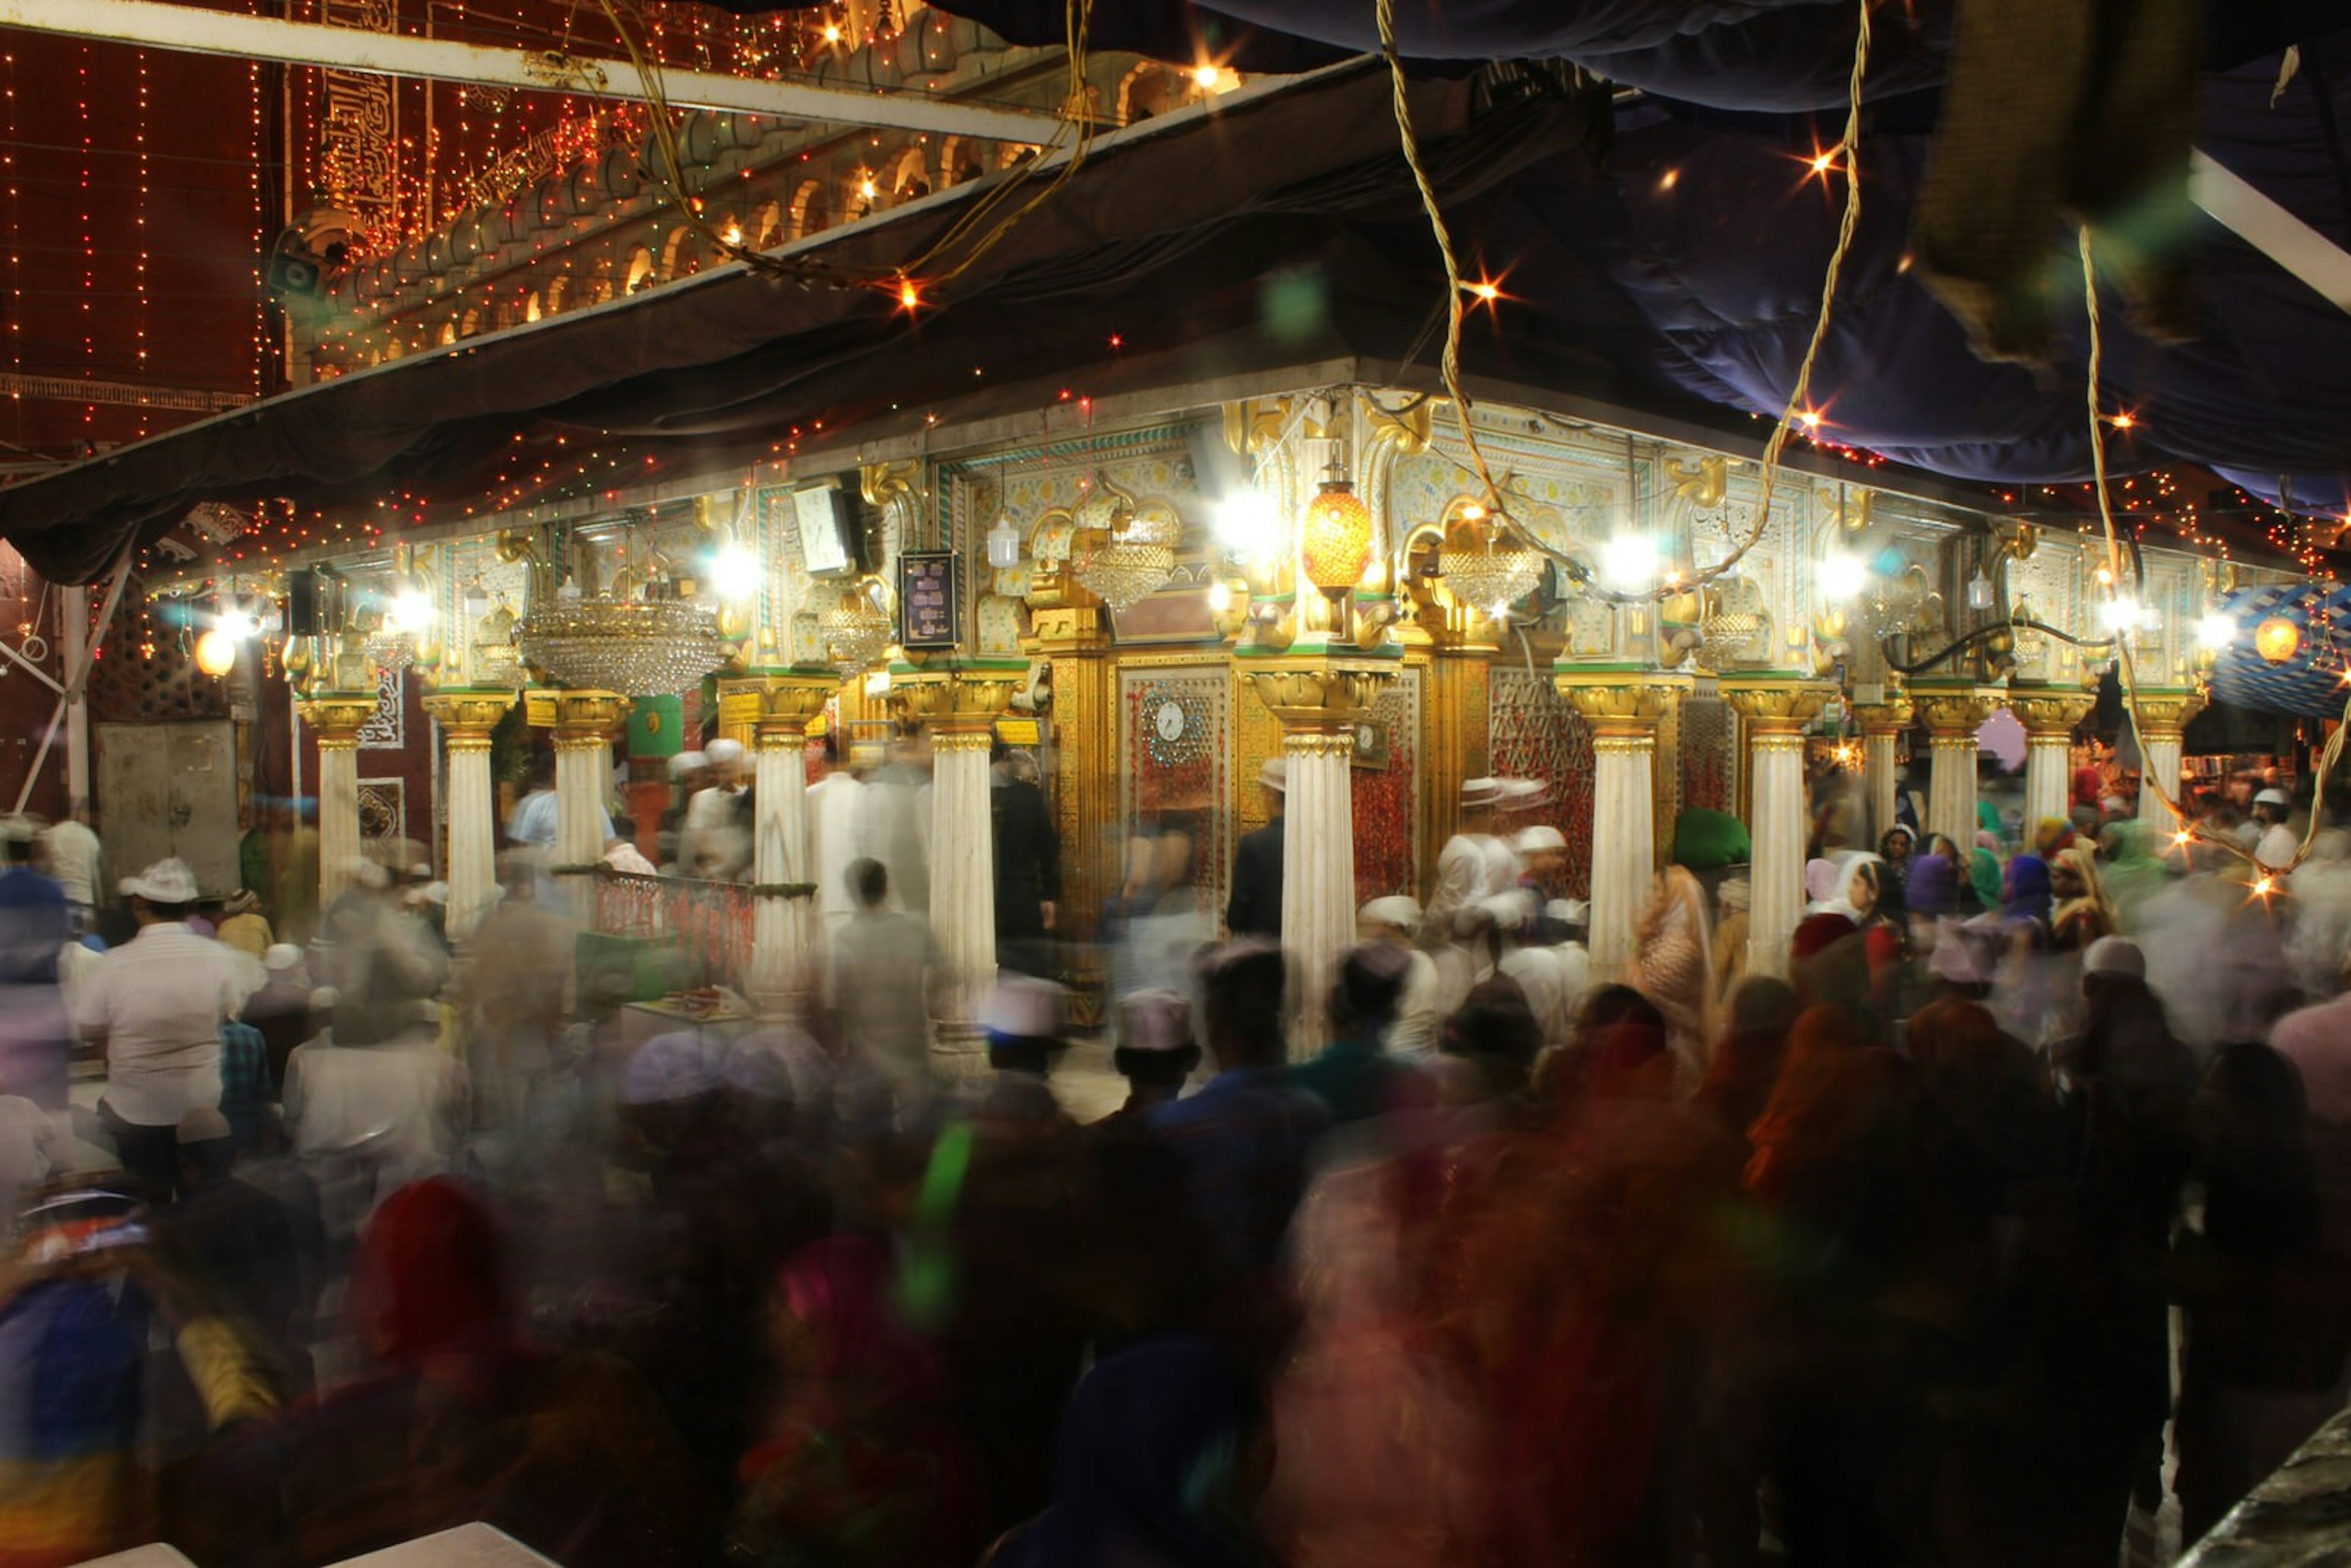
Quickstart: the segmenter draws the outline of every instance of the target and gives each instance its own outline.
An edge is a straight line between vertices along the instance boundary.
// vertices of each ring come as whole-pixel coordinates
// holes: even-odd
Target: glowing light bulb
[[[1824,556],[1820,564],[1817,580],[1823,596],[1833,602],[1843,602],[1858,597],[1866,584],[1867,570],[1864,562],[1854,556],[1839,552]]]
[[[870,201],[877,197],[878,190],[875,181],[870,175],[860,179],[859,193],[862,198]]]
[[[1605,584],[1621,591],[1637,591],[1649,586],[1656,579],[1659,553],[1655,540],[1645,535],[1624,535],[1610,539],[1601,551],[1601,574]]]
[[[201,673],[216,678],[225,675],[234,667],[237,653],[237,643],[235,637],[218,628],[205,631],[196,641],[193,651],[194,661]]]
[[[1823,177],[1835,167],[1838,156],[1834,148],[1818,152],[1809,160],[1809,166],[1813,174]]]
[[[910,312],[914,311],[922,304],[919,287],[912,279],[901,280],[897,293],[898,302],[901,308]]]
[[[1816,410],[1806,409],[1797,415],[1798,423],[1803,426],[1807,433],[1817,433],[1823,423],[1823,415]]]
[[[711,561],[712,581],[721,596],[731,601],[747,600],[756,595],[760,586],[761,570],[758,554],[740,544],[730,544],[715,552]]]
[[[1229,585],[1221,580],[1212,583],[1207,592],[1207,602],[1212,613],[1222,615],[1230,610],[1232,601],[1232,593]]]
[[[841,43],[842,37],[842,30],[837,23],[828,23],[822,29],[823,41],[830,45]]]
[[[2142,608],[2136,600],[2126,596],[2117,596],[2102,603],[2098,612],[2101,622],[2110,634],[2117,634],[2139,627],[2142,617]]]
[[[2110,423],[2117,430],[2129,430],[2135,426],[2135,415],[2128,411],[2120,411],[2111,417]]]
[[[1202,63],[1195,68],[1191,73],[1195,84],[1203,90],[1215,90],[1223,79],[1223,72],[1219,67],[1212,63]]]
[[[1253,488],[1244,488],[1227,495],[1216,508],[1214,527],[1217,537],[1232,552],[1245,559],[1271,535],[1278,522],[1278,510],[1272,498]]]
[[[398,593],[385,611],[384,621],[387,630],[402,633],[420,632],[430,627],[434,618],[434,607],[431,597],[421,590],[411,588]]]
[[[1488,280],[1482,279],[1466,286],[1468,292],[1481,304],[1493,304],[1501,295],[1498,286]]]
[[[1489,515],[1486,507],[1473,501],[1464,505],[1459,511],[1462,519],[1473,522],[1481,521]]]
[[[2234,619],[2226,613],[2215,612],[2202,616],[2198,622],[2197,640],[2200,647],[2214,650],[2226,649],[2233,641],[2237,629]]]
[[[2265,874],[2256,878],[2251,884],[2252,893],[2255,896],[2266,899],[2275,891],[2274,880],[2270,876]]]

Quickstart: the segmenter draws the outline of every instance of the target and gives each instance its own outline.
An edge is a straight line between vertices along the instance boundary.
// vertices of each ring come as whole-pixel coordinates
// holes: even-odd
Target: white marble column
[[[1353,942],[1355,930],[1352,780],[1353,733],[1349,730],[1295,728],[1286,730],[1283,742],[1288,772],[1284,810],[1282,925],[1292,1003],[1289,1046],[1294,1059],[1313,1055],[1328,1039],[1327,998],[1340,961]]]
[[[322,910],[350,886],[362,846],[359,813],[357,747],[360,730],[374,714],[378,700],[373,692],[328,694],[298,700],[296,706],[302,719],[317,733],[319,758],[318,804],[319,899]]]
[[[2203,695],[2192,690],[2140,688],[2135,707],[2141,761],[2141,785],[2137,816],[2155,831],[2167,835],[2178,831],[2180,822],[2150,785],[2158,781],[2175,800],[2180,798],[2185,727],[2206,706]]]
[[[1928,806],[1928,829],[1949,838],[1963,854],[1974,844],[1977,831],[1977,775],[1980,743],[1978,733],[2000,695],[1970,686],[1930,692],[1915,688],[1915,702],[1929,731],[1932,768]]]
[[[1740,715],[1747,740],[1750,789],[1749,828],[1751,841],[1748,973],[1764,976],[1784,976],[1788,973],[1791,940],[1802,915],[1808,819],[1803,763],[1804,731],[1823,711],[1832,688],[1788,676],[1755,676],[1735,685],[1726,682],[1721,694]]]
[[[761,716],[756,727],[754,883],[759,886],[804,885],[813,882],[813,860],[808,823],[805,765],[807,727],[841,686],[840,677],[829,671],[821,674],[766,674],[726,684],[728,692],[753,691],[759,696]],[[795,1009],[817,988],[816,902],[811,896],[755,894],[750,984],[765,1004]]]
[[[453,941],[469,937],[495,903],[496,893],[494,798],[490,767],[491,731],[513,702],[512,694],[440,692],[425,697],[423,707],[441,727],[446,752],[447,884],[450,890],[445,929]]]
[[[1594,787],[1588,944],[1593,981],[1621,978],[1629,971],[1635,954],[1635,926],[1655,876],[1654,789],[1654,732],[1599,734],[1594,738]]]
[[[1898,811],[1897,748],[1900,734],[1911,725],[1915,711],[1907,696],[1890,690],[1883,703],[1856,706],[1855,712],[1862,731],[1864,794],[1868,810],[1868,841],[1873,847],[1896,822]]]
[[[950,1052],[971,1053],[997,975],[993,843],[989,759],[993,723],[983,718],[970,724],[943,723],[933,731],[931,916],[937,953],[948,974],[948,1016],[941,1019],[943,1041]],[[971,1063],[949,1063],[950,1071]]]
[[[554,740],[558,823],[554,860],[557,866],[587,866],[601,862],[604,851],[607,798],[610,793],[611,737],[625,718],[628,700],[609,692],[567,691],[559,695]]]
[[[2023,838],[2030,843],[2043,820],[2068,818],[2071,800],[2071,743],[2074,729],[2095,705],[2095,694],[2070,692],[2012,692],[2008,704],[2026,733],[2028,745],[2024,805]]]

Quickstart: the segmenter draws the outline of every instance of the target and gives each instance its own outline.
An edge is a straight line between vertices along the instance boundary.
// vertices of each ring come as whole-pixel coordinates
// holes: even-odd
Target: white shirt
[[[431,1176],[443,1168],[466,1115],[467,1077],[463,1068],[427,1039],[410,1038],[371,1048],[338,1047],[329,1030],[291,1052],[281,1098],[297,1154],[310,1159],[362,1148],[394,1185]]]
[[[2288,867],[2300,847],[2300,838],[2284,822],[2267,826],[2262,833],[2253,850],[2255,857],[2264,867],[2273,870]]]
[[[175,1126],[186,1111],[217,1106],[220,1096],[221,1026],[239,1015],[245,1003],[266,981],[259,962],[172,922],[146,925],[131,942],[102,956],[73,992],[72,1019],[83,1030],[107,1036],[109,1080],[104,1100],[123,1121],[141,1126]]]
[[[76,821],[69,820],[54,824],[47,832],[52,875],[60,883],[69,903],[95,906],[100,853],[99,839],[89,827]]]
[[[74,1158],[70,1134],[31,1100],[17,1096],[0,1094],[0,1216],[13,1223],[22,1195],[37,1186],[52,1173],[68,1166]]]
[[[815,901],[820,913],[831,919],[845,919],[854,914],[857,906],[844,878],[852,861],[874,854],[872,813],[863,808],[864,785],[847,772],[834,772],[807,789],[807,816],[810,852],[805,862],[812,868],[811,880],[816,883]]]

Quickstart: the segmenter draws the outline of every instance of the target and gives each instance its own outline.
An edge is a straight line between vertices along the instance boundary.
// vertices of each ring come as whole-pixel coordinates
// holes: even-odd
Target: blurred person
[[[2100,835],[2101,875],[2115,907],[2116,934],[2136,935],[2144,920],[2147,901],[2170,881],[2170,873],[2152,844],[2152,831],[2147,823],[2126,819],[2109,823]]]
[[[91,928],[97,910],[101,844],[92,826],[92,812],[88,797],[75,797],[67,818],[49,826],[45,832],[47,862],[66,898],[78,931]]]
[[[845,766],[837,735],[830,732],[823,737],[821,776],[807,787],[807,864],[816,890],[812,897],[824,940],[854,915],[857,908],[846,876],[850,862],[862,858],[876,858],[862,799],[867,787]]]
[[[263,982],[262,967],[250,957],[189,933],[184,918],[198,896],[194,877],[183,862],[175,858],[160,861],[120,884],[140,929],[133,941],[107,954],[79,986],[72,1001],[73,1018],[87,1041],[105,1051],[109,1077],[98,1111],[128,1175],[152,1194],[169,1195],[176,1180],[176,1128],[188,1111],[218,1107],[221,1096],[221,1026],[236,1018]]]
[[[1118,1124],[1144,1123],[1154,1110],[1179,1100],[1187,1079],[1202,1060],[1201,1047],[1196,1042],[1189,1000],[1171,988],[1134,992],[1118,1000],[1118,1041],[1113,1051],[1113,1067],[1129,1084],[1129,1094],[1118,1111],[1091,1125],[1095,1130],[1109,1130]]]
[[[1692,873],[1677,865],[1659,873],[1635,925],[1635,983],[1667,1018],[1670,1048],[1677,1063],[1677,1076],[1686,1088],[1693,1090],[1705,1075],[1717,991],[1712,972],[1712,945],[1703,894]]]
[[[2269,787],[2257,792],[2253,799],[2248,832],[2241,833],[2241,838],[2252,841],[2245,845],[2262,867],[2279,871],[2290,865],[2301,846],[2299,838],[2287,824],[2293,809],[2291,798],[2283,789]]]
[[[577,1568],[635,1568],[707,1562],[715,1547],[713,1500],[695,1485],[670,1426],[636,1374],[616,1357],[556,1352],[533,1343],[515,1322],[503,1240],[481,1200],[455,1182],[422,1181],[389,1195],[362,1236],[350,1287],[351,1326],[375,1369],[314,1401],[238,1432],[207,1460],[211,1538],[188,1542],[204,1558],[264,1568],[309,1568],[404,1542],[478,1519]]]
[[[626,875],[653,876],[660,874],[659,868],[641,852],[632,840],[616,834],[606,841],[601,857],[602,863],[611,871]]]
[[[407,1031],[415,1018],[415,1003],[437,997],[449,976],[450,955],[417,915],[402,908],[389,872],[371,860],[354,865],[351,884],[334,901],[322,920],[320,967],[339,997],[339,1043],[349,1047],[372,1044]]]
[[[878,1124],[909,1119],[929,1102],[934,1088],[930,1052],[933,983],[938,972],[933,934],[926,919],[889,908],[890,879],[881,861],[863,857],[850,863],[846,873],[858,913],[835,932],[829,952],[830,977],[824,992],[835,999],[836,1037],[843,1054],[874,1085]]]
[[[768,1342],[778,1375],[773,1408],[739,1465],[740,1490],[728,1530],[729,1561],[778,1565],[822,1563],[828,1568],[875,1568],[970,1563],[985,1544],[977,1460],[954,1418],[953,1395],[937,1352],[904,1324],[896,1308],[897,1271],[883,1245],[844,1235],[801,1247],[782,1265],[768,1309]]]
[[[998,1541],[983,1560],[984,1568],[1052,1568],[1078,1564],[1144,1568],[1244,1568],[1265,1560],[1251,1522],[1265,1479],[1264,1411],[1257,1387],[1228,1356],[1203,1339],[1174,1337],[1144,1343],[1097,1363],[1075,1386],[1063,1421],[1050,1507]]]
[[[1965,862],[1965,878],[1962,889],[1962,912],[1977,915],[1998,915],[2003,908],[2004,874],[2001,858],[1995,851],[1979,844],[1968,851]]]
[[[903,911],[927,920],[930,908],[929,848],[932,768],[927,734],[917,727],[910,727],[891,739],[884,765],[875,773],[867,797],[874,854],[889,869],[893,899]]]
[[[1278,1290],[1277,1269],[1283,1237],[1303,1188],[1308,1150],[1331,1122],[1324,1103],[1288,1080],[1283,1025],[1287,967],[1282,952],[1259,941],[1229,944],[1207,958],[1204,976],[1206,1043],[1217,1074],[1194,1094],[1152,1112],[1147,1125],[1173,1149],[1180,1163],[1190,1209],[1217,1246],[1217,1295],[1239,1343],[1259,1354],[1270,1354],[1288,1335],[1287,1307]]]
[[[222,1023],[220,1074],[222,1089],[217,1109],[229,1125],[235,1145],[241,1150],[258,1145],[278,1093],[277,1079],[273,1075],[265,1036],[239,1017]]]
[[[1262,764],[1258,779],[1260,800],[1268,819],[1265,825],[1243,835],[1236,844],[1230,892],[1225,915],[1226,932],[1234,938],[1260,937],[1278,941],[1281,934],[1286,787],[1286,760],[1276,757]]]
[[[655,851],[661,871],[668,874],[687,875],[683,864],[682,847],[686,815],[692,800],[703,786],[707,768],[706,757],[701,750],[686,750],[671,757],[664,767],[674,798],[659,816],[656,828]]]
[[[983,1128],[1018,1133],[1040,1129],[1064,1132],[1071,1126],[1047,1082],[1055,1059],[1067,1046],[1064,1031],[1068,992],[1057,983],[1008,970],[1000,974],[988,1003],[985,1021],[987,1074],[964,1086],[974,1121]]]
[[[1497,941],[1496,973],[1505,975],[1519,985],[1537,1019],[1546,1047],[1562,1043],[1570,1030],[1580,987],[1571,993],[1568,958],[1556,945],[1544,939],[1550,927],[1537,893],[1530,887],[1488,901],[1494,913]]]
[[[1712,927],[1711,964],[1717,978],[1717,1007],[1725,1007],[1747,977],[1751,902],[1751,879],[1746,874],[1726,876],[1716,889],[1716,909]]]
[[[2342,1287],[2323,1249],[2324,1218],[2303,1085],[2291,1061],[2264,1044],[2233,1040],[2214,1052],[2200,1087],[2197,1169],[2205,1195],[2199,1220],[2181,1239],[2178,1271],[2185,1315],[2177,1432],[2182,1541],[2198,1541],[2342,1406],[2341,1385],[2346,1340]]]
[[[232,1312],[258,1351],[277,1386],[291,1394],[308,1390],[313,1379],[308,1345],[309,1301],[296,1219],[277,1197],[239,1178],[235,1171],[240,1148],[226,1117],[217,1111],[195,1110],[185,1114],[176,1131],[179,1169],[179,1198],[156,1216],[156,1227],[177,1266],[204,1286],[214,1304]]]
[[[534,757],[528,767],[525,791],[507,820],[506,837],[510,844],[550,856],[558,841],[559,809],[556,784],[557,765],[551,753]],[[601,838],[608,840],[611,835],[609,821]]]
[[[1440,979],[1434,960],[1415,943],[1424,917],[1418,902],[1408,895],[1396,894],[1367,902],[1357,912],[1357,936],[1360,942],[1384,942],[1407,953],[1408,970],[1394,1020],[1384,1041],[1384,1048],[1401,1058],[1425,1060],[1436,1052],[1442,1017],[1439,1008]]]
[[[281,1095],[285,1127],[300,1163],[319,1186],[330,1233],[340,1240],[352,1234],[381,1197],[411,1182],[439,1175],[450,1168],[469,1115],[469,1084],[465,1067],[437,1047],[438,1012],[430,1004],[408,1003],[409,1019],[386,1037],[356,1047],[344,1040],[349,1009],[335,993],[314,993],[310,1010],[321,1031],[290,1056]],[[380,1019],[365,1031],[372,1038],[385,1033]]]
[[[2330,998],[2285,1014],[2273,1026],[2268,1043],[2294,1064],[2303,1082],[2311,1116],[2317,1123],[2351,1130],[2351,951],[2337,956],[2336,978],[2341,989]]]
[[[1030,753],[1007,751],[992,765],[990,807],[994,841],[994,899],[998,961],[1004,967],[1038,977],[1050,976],[1061,890],[1061,844],[1051,811],[1038,780],[1036,760]]]
[[[1196,878],[1199,820],[1193,810],[1175,810],[1152,813],[1136,821],[1128,840],[1126,873],[1116,900],[1113,967],[1116,994],[1149,988],[1171,988],[1190,992],[1192,956],[1213,936],[1208,912],[1201,906]]]
[[[742,777],[745,748],[740,741],[724,737],[710,742],[703,752],[706,765],[704,786],[688,799],[680,833],[679,861],[683,875],[707,880],[736,881],[747,874],[751,865],[753,847],[747,807],[748,789]]]
[[[1794,989],[1777,977],[1758,976],[1743,980],[1723,1014],[1719,1035],[1706,1080],[1694,1100],[1699,1112],[1713,1118],[1723,1136],[1747,1148],[1749,1130],[1761,1115],[1785,1061],[1789,1036],[1801,1009]]]
[[[1500,952],[1495,904],[1481,896],[1456,907],[1445,930],[1432,932],[1425,920],[1422,938],[1428,946],[1438,979],[1437,1004],[1440,1013],[1447,1018],[1461,1006],[1472,988],[1492,975]]]
[[[577,927],[567,916],[539,902],[538,881],[528,862],[511,855],[501,857],[496,868],[505,894],[489,907],[470,940],[470,961],[460,979],[459,998],[474,1124],[483,1129],[528,1128],[546,1113],[541,1102],[563,1069],[566,998],[574,966]]]
[[[0,1079],[11,1093],[27,1098],[54,1113],[67,1108],[72,1030],[60,986],[60,953],[70,939],[73,915],[64,888],[47,872],[32,823],[21,816],[0,820],[0,847],[5,847],[8,870],[0,876]]]
[[[1342,958],[1327,1005],[1331,1040],[1312,1060],[1291,1068],[1289,1081],[1321,1100],[1335,1125],[1362,1121],[1394,1109],[1402,1066],[1385,1053],[1383,1041],[1394,1024],[1411,970],[1410,957],[1394,943],[1357,945]]]
[[[73,1140],[67,1120],[13,1091],[5,1077],[0,1077],[0,1233],[12,1232],[22,1198],[37,1189],[53,1173],[71,1169],[75,1163]]]
[[[1569,849],[1564,836],[1556,826],[1539,824],[1520,830],[1511,842],[1520,864],[1519,885],[1535,893],[1541,903],[1564,894]]]
[[[1439,853],[1433,889],[1427,903],[1426,928],[1441,940],[1451,933],[1454,916],[1462,909],[1508,887],[1519,875],[1515,853],[1494,831],[1497,812],[1504,795],[1502,779],[1484,777],[1464,780],[1459,796],[1459,831],[1447,840]]]
[[[2019,853],[2001,871],[2001,901],[1997,916],[1984,916],[1984,925],[1996,936],[1993,1009],[2006,1030],[2038,1046],[2048,1042],[2045,1023],[2053,992],[2049,963],[2053,891],[2048,862],[2038,855]]]
[[[1455,1079],[1452,1093],[1486,1107],[1488,1120],[1504,1129],[1531,1121],[1535,1109],[1530,1092],[1536,1065],[1542,1053],[1543,1034],[1522,989],[1509,977],[1493,973],[1472,988],[1459,1007],[1447,1017],[1442,1038],[1442,1053],[1466,1065],[1471,1071]]]
[[[266,948],[262,957],[264,979],[261,987],[248,998],[238,1018],[258,1030],[263,1038],[271,1084],[281,1085],[291,1051],[312,1035],[307,1005],[313,988],[300,948],[286,942]]]
[[[2314,1001],[2335,995],[2343,987],[2341,966],[2346,954],[2351,954],[2351,831],[2329,827],[2313,839],[2309,859],[2293,873],[2294,918],[2285,941],[2285,956],[2301,998]]]
[[[216,940],[259,961],[276,940],[270,923],[262,912],[259,896],[248,888],[239,887],[223,901],[214,934]]]
[[[1914,836],[1909,829],[1897,825],[1886,829],[1878,841],[1880,909],[1898,925],[1907,924],[1907,882],[1913,861]]]

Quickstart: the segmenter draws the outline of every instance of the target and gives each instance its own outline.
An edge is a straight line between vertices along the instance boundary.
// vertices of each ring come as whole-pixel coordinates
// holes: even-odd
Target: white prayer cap
[[[2083,967],[2085,974],[2117,976],[2144,980],[2146,973],[2146,960],[2142,949],[2129,938],[2108,935],[2095,940],[2084,951]]]
[[[1562,898],[1550,901],[1545,907],[1545,915],[1551,920],[1567,925],[1580,927],[1587,925],[1589,917],[1589,903],[1585,900]]]
[[[196,902],[200,894],[193,872],[183,860],[172,856],[152,863],[136,876],[122,878],[118,887],[123,895],[142,898],[153,904],[182,904]]]
[[[1500,800],[1502,793],[1502,781],[1491,776],[1465,779],[1461,787],[1460,804],[1464,807],[1491,806]]]
[[[1717,889],[1717,898],[1726,907],[1741,910],[1750,909],[1751,902],[1751,884],[1748,877],[1727,878]]]
[[[1373,899],[1365,904],[1357,911],[1360,922],[1394,926],[1407,933],[1416,932],[1420,925],[1423,912],[1417,901],[1405,894]]]
[[[1258,778],[1259,785],[1278,793],[1286,793],[1287,777],[1286,758],[1273,758],[1261,764]]]
[[[681,780],[706,765],[707,759],[705,753],[700,751],[684,751],[671,758],[667,765],[668,777],[673,780]]]
[[[1135,991],[1119,1001],[1119,1043],[1123,1049],[1156,1052],[1175,1052],[1193,1044],[1191,1007],[1182,993],[1167,987]]]
[[[726,766],[740,762],[747,750],[741,742],[722,737],[709,743],[705,751],[706,761],[713,766]]]
[[[1008,974],[999,978],[989,1003],[986,1022],[987,1031],[992,1036],[1012,1039],[1059,1040],[1062,1029],[1065,988],[1058,984],[1028,976]]]
[[[2285,791],[2275,788],[2266,788],[2258,792],[2253,799],[2253,803],[2259,805],[2273,805],[2291,808],[2291,799]]]
[[[1549,794],[1549,785],[1540,779],[1505,779],[1499,781],[1499,802],[1507,810],[1522,810],[1541,802]]]
[[[277,943],[267,947],[263,956],[264,967],[274,973],[289,970],[302,964],[303,955],[300,946],[287,943]]]
[[[1563,835],[1557,828],[1543,823],[1523,829],[1513,840],[1513,848],[1521,855],[1548,851],[1565,851],[1568,846]]]

